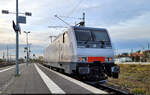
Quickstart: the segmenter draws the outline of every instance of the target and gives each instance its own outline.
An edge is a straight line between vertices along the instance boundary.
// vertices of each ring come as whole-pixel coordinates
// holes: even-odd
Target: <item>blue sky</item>
[[[147,49],[147,44],[150,43],[150,9],[150,5],[149,7],[150,1],[148,0],[19,0],[19,11],[22,12],[32,12],[33,15],[31,17],[27,17],[27,24],[21,24],[21,27],[22,33],[20,36],[20,57],[22,57],[26,55],[23,51],[23,47],[24,47],[26,42],[25,37],[25,33],[24,35],[23,31],[31,31],[31,34],[29,36],[29,40],[32,45],[31,44],[32,54],[36,53],[37,56],[42,55],[44,48],[50,43],[50,39],[47,37],[50,35],[57,35],[62,32],[58,29],[52,29],[48,28],[48,26],[59,25],[66,26],[66,25],[56,18],[54,16],[55,14],[64,16],[77,17],[82,17],[82,13],[85,12],[86,14],[86,26],[91,27],[102,27],[107,29],[108,30],[111,37],[113,43],[114,49],[117,49],[117,53],[126,52],[130,52],[133,47],[134,51],[141,49]],[[11,49],[11,54],[15,54],[15,34],[12,28],[12,20],[15,20],[15,15],[11,14],[8,15],[0,14],[0,58],[2,55],[2,51],[6,52],[6,48],[7,44]],[[7,9],[14,12],[15,10],[15,1],[17,0],[0,0],[0,10],[5,9]],[[72,25],[74,25],[74,23],[80,21],[76,19],[74,19],[62,18],[67,22],[71,24]]]

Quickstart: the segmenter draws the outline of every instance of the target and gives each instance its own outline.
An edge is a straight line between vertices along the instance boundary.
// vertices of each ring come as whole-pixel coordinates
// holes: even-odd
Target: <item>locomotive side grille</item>
[[[89,67],[79,67],[79,73],[82,74],[89,74],[90,72],[90,71]]]

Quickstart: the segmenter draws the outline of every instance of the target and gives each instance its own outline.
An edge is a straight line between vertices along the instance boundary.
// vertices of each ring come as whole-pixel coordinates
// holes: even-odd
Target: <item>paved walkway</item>
[[[14,75],[15,68],[12,68],[6,71],[0,73],[0,75],[5,76],[3,79],[4,80],[6,79],[4,78],[9,78],[6,84],[6,80],[3,85],[3,89],[1,89],[1,93],[8,94],[36,94],[34,93],[41,94],[51,94],[49,93],[56,94],[60,93],[63,94],[91,94],[93,93],[106,94],[106,92],[100,90],[89,85],[83,83],[77,80],[73,79],[69,77],[59,73],[51,70],[38,64],[31,64],[27,66],[25,65],[27,64],[22,64],[24,65],[20,65],[20,71],[21,75],[16,77]],[[0,79],[1,80],[2,78],[0,76]],[[2,82],[0,81],[1,82],[0,83],[4,83]]]
[[[29,93],[50,93],[49,89],[47,88],[45,84],[42,80],[35,68],[33,64],[31,64],[27,66],[25,65],[27,64],[25,64],[22,69],[23,69],[20,76],[19,77],[15,77],[13,83],[11,83],[7,89],[2,92],[5,93],[15,93],[13,94],[20,93],[26,94]]]

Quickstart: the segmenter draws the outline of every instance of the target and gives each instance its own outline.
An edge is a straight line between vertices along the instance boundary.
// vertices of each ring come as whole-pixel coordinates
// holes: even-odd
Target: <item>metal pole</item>
[[[84,25],[82,26],[85,26],[85,13],[83,13],[83,19]]]
[[[51,43],[52,43],[54,37],[57,37],[55,36],[49,36]]]
[[[5,52],[3,50],[3,60],[5,60]]]
[[[27,66],[28,64],[28,31],[26,34],[27,38],[26,36],[27,46]]]
[[[31,44],[28,44],[29,46],[28,59],[29,57],[28,61],[30,62],[30,48]]]
[[[18,64],[19,50],[19,38],[18,31],[16,31],[16,75],[19,75],[19,68]],[[19,27],[18,18],[18,10],[19,12],[18,7],[18,0],[16,0],[16,26]]]
[[[50,38],[51,44],[52,42],[52,37],[54,36],[49,36]]]
[[[26,62],[28,66],[29,58],[29,50],[28,37],[28,33],[31,33],[29,32],[24,31],[25,34],[26,32],[26,37],[27,49]]]
[[[30,57],[31,53],[31,45],[33,44],[29,43],[28,46],[29,44],[29,48],[28,52],[29,50],[28,54],[28,58],[29,64],[31,64],[31,60],[29,60],[33,58]]]
[[[7,46],[7,62],[9,62],[9,57],[8,48],[8,44]]]

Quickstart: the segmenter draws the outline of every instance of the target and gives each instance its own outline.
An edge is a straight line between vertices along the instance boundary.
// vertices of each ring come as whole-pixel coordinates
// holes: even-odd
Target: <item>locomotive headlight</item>
[[[106,57],[105,60],[105,62],[109,62],[109,58]]]
[[[106,57],[105,60],[105,62],[113,62],[113,58],[111,57]]]
[[[109,56],[109,62],[113,61],[112,60],[111,56],[110,58]]]
[[[78,62],[87,62],[87,57],[78,57]]]

